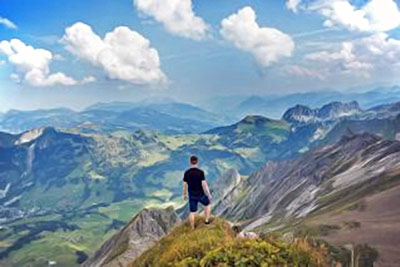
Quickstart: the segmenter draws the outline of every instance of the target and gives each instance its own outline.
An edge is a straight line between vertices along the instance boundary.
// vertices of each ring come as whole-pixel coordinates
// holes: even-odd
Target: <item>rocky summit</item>
[[[332,120],[336,120],[343,117],[348,117],[357,115],[361,113],[362,111],[358,103],[354,101],[347,103],[337,102],[333,102],[325,105],[320,108],[312,109],[307,106],[301,105],[297,105],[294,107],[289,109],[283,114],[282,119],[290,123],[301,124],[309,123],[314,122],[318,122]]]

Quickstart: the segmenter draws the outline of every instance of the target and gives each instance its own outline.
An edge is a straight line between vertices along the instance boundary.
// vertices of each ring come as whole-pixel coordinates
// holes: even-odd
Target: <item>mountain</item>
[[[297,105],[294,107],[289,109],[283,114],[282,119],[292,124],[299,124],[320,122],[324,121],[335,120],[345,117],[349,117],[357,115],[361,113],[362,111],[357,102],[354,101],[349,103],[333,102],[325,105],[320,108],[312,109],[306,106],[301,105]]]
[[[400,86],[393,86],[391,87],[381,87],[371,90],[357,91],[352,90],[340,91],[336,91],[328,89],[322,91],[314,92],[295,93],[284,95],[249,96],[223,97],[216,99],[209,99],[202,106],[211,111],[217,113],[222,113],[229,114],[234,117],[240,118],[250,114],[260,115],[275,119],[280,118],[287,109],[296,105],[308,106],[312,108],[316,108],[332,102],[346,102],[357,101],[363,109],[368,109],[375,106],[393,102],[400,101]]]
[[[214,114],[188,104],[173,102],[147,102],[141,103],[119,102],[112,102],[108,103],[99,103],[91,106],[80,112],[67,109],[56,109],[32,111],[22,111],[12,110],[3,115],[0,119],[0,130],[7,131],[13,133],[18,133],[36,128],[45,127],[72,128],[76,128],[86,132],[112,132],[118,130],[130,130],[143,128],[158,131],[165,133],[199,133],[222,124],[227,120],[227,117]]]
[[[370,109],[366,112],[365,117],[385,118],[387,117],[394,116],[395,116],[400,113],[400,102],[393,102],[395,103],[386,104],[377,106]]]
[[[45,127],[14,135],[5,133],[0,135],[0,218],[2,225],[0,237],[5,246],[0,247],[0,265],[6,264],[21,266],[30,263],[40,266],[47,264],[46,260],[69,266],[89,256],[113,233],[131,219],[132,215],[145,207],[157,205],[172,205],[177,206],[181,204],[181,183],[183,171],[188,167],[187,158],[193,154],[199,155],[211,183],[222,173],[233,167],[243,173],[248,173],[261,164],[262,155],[254,158],[248,158],[249,146],[244,142],[233,149],[220,142],[220,136],[209,134],[205,135],[164,135],[148,130],[118,131],[111,133],[83,133],[74,129],[64,129]]]
[[[215,126],[215,124],[209,124],[198,121],[176,117],[156,111],[156,110],[145,108],[139,107],[124,112],[118,115],[113,122],[112,122],[117,129],[148,129],[152,130],[159,129],[163,129],[163,133],[191,133],[200,132],[211,127]]]
[[[112,102],[102,102],[91,105],[85,108],[84,111],[100,110],[105,111],[118,112],[122,112],[127,111],[133,108],[139,107],[139,103],[131,102],[114,101]]]
[[[145,107],[151,108],[160,112],[173,116],[178,116],[184,119],[196,120],[197,121],[212,123],[225,123],[227,119],[227,116],[221,114],[217,114],[206,111],[198,107],[189,104],[172,102],[174,103],[153,104],[149,104]]]
[[[17,133],[28,130],[36,128],[48,126],[59,127],[72,127],[78,123],[79,123],[79,116],[77,116],[76,112],[69,109],[62,108],[58,109],[40,110],[31,111],[27,111],[11,110],[5,113],[2,117],[0,123],[0,129],[3,131],[7,131],[13,133]]]
[[[218,211],[223,213],[238,205],[237,199],[245,200],[248,192],[247,182],[252,181],[251,175],[253,171],[262,167],[268,161],[275,161],[266,167],[270,174],[280,178],[291,165],[279,165],[285,162],[292,162],[323,146],[332,145],[339,141],[343,135],[361,134],[367,132],[378,134],[385,140],[395,140],[400,130],[400,116],[397,112],[397,103],[364,110],[355,116],[336,117],[338,109],[331,108],[334,119],[299,124],[257,116],[248,116],[234,124],[223,127],[218,127],[201,134],[164,134],[147,129],[114,130],[106,131],[92,131],[79,128],[61,128],[45,127],[33,129],[19,134],[0,133],[0,219],[3,227],[0,232],[0,238],[5,245],[0,247],[0,266],[6,260],[19,267],[38,259],[35,265],[44,265],[43,260],[51,260],[68,266],[92,254],[105,241],[144,207],[164,205],[172,205],[177,208],[182,205],[181,188],[182,173],[187,167],[187,158],[193,154],[199,155],[211,185],[218,176],[226,177],[215,184],[214,193],[224,201],[216,200]],[[102,119],[112,116],[127,115],[121,120],[131,123],[129,110],[119,113],[93,109],[90,113],[82,112],[86,118],[90,117],[103,128]]]
[[[265,154],[269,159],[283,157],[289,152],[286,149],[286,144],[288,143],[288,139],[291,133],[290,125],[286,121],[273,120],[260,116],[247,116],[242,120],[235,124],[228,126],[216,128],[205,132],[207,134],[217,135],[219,137],[219,141],[226,146],[232,148],[238,148],[243,147],[248,155],[248,157],[253,159],[255,161],[265,161]]]
[[[378,249],[381,256],[379,261],[393,263],[399,261],[398,255],[397,242],[392,236],[398,236],[400,232],[397,224],[400,214],[397,209],[390,208],[399,204],[398,193],[400,186],[400,141],[387,141],[375,135],[365,134],[344,136],[339,142],[310,151],[296,161],[268,162],[259,170],[255,172],[236,186],[215,208],[221,216],[236,221],[242,221],[248,230],[265,231],[303,231],[311,228],[314,234],[318,233],[328,240],[341,244],[357,240],[361,244],[365,243]],[[374,213],[383,215],[377,218]],[[385,230],[378,226],[385,225]],[[364,234],[356,239],[357,234]],[[372,203],[373,199],[380,203]],[[329,232],[321,232],[325,228]]]
[[[145,251],[153,245],[162,237],[170,232],[174,226],[181,222],[173,207],[169,207],[165,209],[144,209],[141,211],[117,233],[105,242],[92,258],[88,259],[82,266],[86,267],[95,266],[124,266],[133,261]]]
[[[176,102],[172,100],[161,100],[159,101],[152,99],[139,102],[118,102],[100,103],[87,107],[85,111],[101,110],[102,111],[119,112],[117,113],[125,112],[130,110],[139,108],[156,111],[166,115],[169,115],[173,117],[178,117],[178,118],[211,123],[220,122],[224,122],[223,117],[213,113],[204,110],[198,107],[189,104]]]
[[[106,258],[116,254],[114,260],[123,259],[122,266],[141,266],[198,265],[239,264],[235,261],[246,259],[247,264],[267,262],[273,263],[274,259],[280,258],[279,262],[297,265],[312,265],[315,260],[327,266],[339,262],[346,267],[352,261],[349,249],[355,254],[354,261],[361,266],[369,266],[379,259],[378,264],[392,264],[398,261],[396,236],[399,232],[397,224],[400,215],[395,208],[398,202],[400,183],[400,142],[384,140],[372,134],[362,134],[343,137],[338,143],[308,152],[297,161],[270,162],[246,179],[242,179],[236,171],[230,169],[215,182],[215,195],[218,200],[214,209],[221,216],[246,225],[245,230],[254,230],[260,233],[261,238],[255,240],[235,239],[230,224],[219,219],[215,219],[210,227],[203,226],[202,219],[198,217],[196,230],[190,230],[187,222],[176,227],[170,226],[172,230],[159,240],[154,242],[167,231],[150,239],[152,246],[142,241],[158,227],[145,227],[141,224],[158,224],[158,220],[147,219],[140,222],[142,227],[135,227],[139,215],[122,230],[106,242],[93,258],[100,264]],[[297,237],[287,238],[288,234],[297,236],[304,233],[327,240],[332,243],[317,242],[315,247]],[[305,249],[301,262],[291,256],[290,250]],[[149,249],[144,251],[141,246],[137,247],[122,244],[136,244],[139,242]],[[284,253],[271,256],[272,245],[275,251]],[[95,266],[93,260],[86,262],[84,266]],[[372,219],[373,214],[381,214],[381,217]],[[350,242],[354,245],[340,247]],[[375,252],[374,248],[378,248],[379,258]],[[138,230],[147,229],[138,235]],[[117,243],[118,238],[125,241]],[[383,224],[386,228],[376,227]],[[307,227],[314,227],[313,232]],[[275,230],[275,234],[267,234]],[[361,237],[356,233],[362,233]]]
[[[230,168],[234,168],[246,176],[269,160],[294,160],[308,150],[337,142],[344,134],[370,132],[392,141],[399,138],[400,126],[400,115],[396,115],[398,104],[381,106],[365,111],[360,111],[354,103],[346,104],[332,103],[314,111],[321,119],[329,117],[329,121],[312,120],[308,123],[295,124],[282,120],[273,120],[260,116],[248,116],[237,123],[229,126],[215,128],[199,135],[163,135],[148,130],[116,131],[112,133],[83,133],[74,129],[68,130],[49,127],[35,129],[16,135],[4,133],[0,134],[0,150],[2,154],[0,161],[0,189],[3,193],[0,205],[17,216],[0,217],[9,221],[31,214],[39,214],[57,211],[65,212],[79,207],[87,208],[97,203],[103,203],[107,205],[134,198],[160,201],[173,201],[179,193],[180,173],[186,168],[187,157],[192,154],[198,154],[202,159],[211,181]],[[132,114],[130,110],[121,114],[123,120],[127,123]],[[151,121],[145,112],[141,120],[162,125],[163,122]],[[357,110],[357,116],[345,117],[339,115]],[[67,194],[67,190],[73,190],[75,195]],[[156,191],[156,197],[146,197]],[[174,125],[165,124],[165,129]],[[138,188],[146,188],[145,192]],[[135,110],[134,114],[142,112]]]

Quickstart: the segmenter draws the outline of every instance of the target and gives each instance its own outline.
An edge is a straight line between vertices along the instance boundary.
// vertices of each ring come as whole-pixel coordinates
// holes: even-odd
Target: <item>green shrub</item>
[[[168,235],[163,238],[154,246],[144,253],[128,266],[170,266],[189,267],[242,266],[326,266],[327,262],[326,249],[323,247],[313,247],[307,240],[301,239],[295,239],[293,243],[288,243],[281,241],[274,237],[270,236],[266,236],[256,239],[236,239],[230,226],[227,222],[217,219],[213,222],[211,226],[205,226],[202,219],[198,218],[197,223],[198,227],[194,230],[191,230],[187,222],[177,227]]]

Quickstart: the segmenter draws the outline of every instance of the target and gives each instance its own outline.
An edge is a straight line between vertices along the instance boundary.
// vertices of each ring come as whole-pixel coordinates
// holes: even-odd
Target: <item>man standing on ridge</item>
[[[190,168],[184,173],[183,184],[183,199],[187,201],[187,192],[189,192],[189,204],[190,210],[189,221],[193,230],[195,227],[195,215],[198,209],[198,201],[205,206],[204,209],[206,218],[205,220],[205,224],[210,224],[211,209],[210,204],[212,201],[212,197],[209,190],[208,184],[205,178],[204,172],[198,168],[198,157],[194,156],[190,156]]]

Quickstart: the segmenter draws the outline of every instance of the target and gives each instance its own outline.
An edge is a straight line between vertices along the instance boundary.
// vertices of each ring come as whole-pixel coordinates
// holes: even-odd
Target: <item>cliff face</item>
[[[399,158],[400,152],[400,143],[396,141],[386,141],[374,135],[367,134],[344,137],[338,143],[312,151],[302,156],[299,160],[282,162],[269,162],[258,171],[253,173],[249,178],[238,185],[231,192],[233,198],[229,207],[216,207],[219,213],[233,220],[246,220],[253,221],[252,227],[256,227],[269,221],[273,218],[277,219],[286,217],[303,218],[314,212],[321,212],[331,206],[338,205],[344,198],[348,198],[347,204],[373,193],[372,187],[376,184],[380,186],[386,183],[397,182],[397,178],[393,180],[384,177],[391,177],[400,170]],[[365,187],[363,191],[356,194],[350,193]]]
[[[125,266],[138,257],[146,250],[152,246],[155,242],[168,233],[181,221],[172,206],[165,209],[144,209],[131,220],[127,225],[111,238],[105,242],[99,250],[89,259],[83,263],[83,267],[106,266]]]

